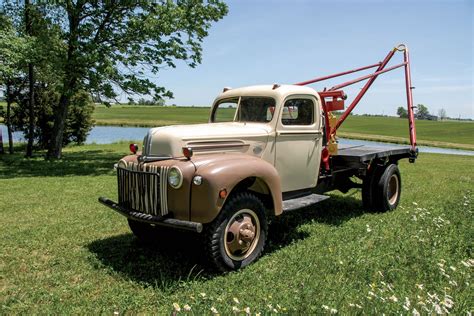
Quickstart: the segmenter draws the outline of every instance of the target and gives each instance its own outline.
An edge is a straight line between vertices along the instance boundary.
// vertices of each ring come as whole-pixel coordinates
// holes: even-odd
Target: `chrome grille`
[[[157,216],[161,215],[163,216],[168,214],[167,199],[167,176],[169,167],[162,167],[143,165],[141,167],[135,163],[128,163],[127,168],[117,167],[119,205],[123,207],[143,213]]]

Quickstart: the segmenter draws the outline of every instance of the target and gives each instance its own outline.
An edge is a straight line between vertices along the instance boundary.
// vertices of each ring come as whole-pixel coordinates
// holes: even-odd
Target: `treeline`
[[[416,119],[423,120],[443,120],[450,119],[447,115],[446,109],[442,108],[440,109],[437,116],[430,113],[428,109],[425,105],[421,104],[417,104],[417,105],[414,109],[414,115]],[[401,118],[407,118],[408,116],[408,112],[406,108],[401,106],[397,108],[397,115]]]
[[[60,158],[63,146],[71,142],[83,143],[93,125],[91,117],[95,101],[109,106],[124,94],[132,97],[149,96],[158,101],[172,97],[172,93],[149,79],[151,75],[156,76],[162,68],[174,68],[176,61],[183,60],[192,68],[201,62],[202,54],[201,44],[213,22],[220,20],[227,12],[227,6],[218,0],[205,2],[191,0],[158,2],[150,1],[26,1],[4,1],[0,3],[0,90],[4,95],[6,107],[1,114],[8,129],[9,151],[13,153],[12,131],[23,131],[27,140],[26,156],[31,157],[34,149],[47,149],[47,158]]]

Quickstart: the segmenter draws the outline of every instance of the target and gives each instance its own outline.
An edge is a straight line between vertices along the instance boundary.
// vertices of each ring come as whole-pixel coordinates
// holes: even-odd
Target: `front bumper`
[[[201,233],[203,229],[202,223],[180,220],[162,216],[157,216],[143,213],[132,210],[127,209],[121,206],[117,203],[105,197],[99,197],[99,202],[126,217],[135,220],[151,224],[170,227],[180,229]]]

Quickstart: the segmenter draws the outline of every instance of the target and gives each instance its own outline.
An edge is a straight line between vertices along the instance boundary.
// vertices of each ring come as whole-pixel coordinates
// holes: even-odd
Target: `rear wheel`
[[[401,192],[401,178],[398,166],[394,164],[391,164],[386,167],[376,185],[376,191],[375,200],[377,208],[383,211],[387,211],[395,209],[398,205],[400,200]]]
[[[386,211],[395,209],[399,204],[401,192],[401,178],[399,170],[396,164],[389,164],[389,165],[377,167],[373,170],[369,172],[363,182],[362,195],[363,204],[365,208],[372,210]]]
[[[241,192],[229,198],[218,216],[206,229],[205,235],[206,249],[207,254],[212,264],[222,271],[236,270],[246,266],[256,260],[262,252],[265,244],[267,232],[267,224],[264,205],[260,199],[254,194],[247,192]]]

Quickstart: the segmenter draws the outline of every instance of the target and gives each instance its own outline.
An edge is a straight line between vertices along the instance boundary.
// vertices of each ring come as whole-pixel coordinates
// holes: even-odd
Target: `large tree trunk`
[[[11,122],[11,89],[10,84],[7,83],[6,90],[7,108],[5,121],[7,128],[9,147],[9,153],[12,154],[14,153],[13,140],[13,136]]]
[[[28,111],[29,121],[27,137],[28,141],[26,151],[26,157],[32,157],[34,137],[34,73],[33,64],[29,62],[28,67],[29,93]],[[32,34],[32,23],[30,13],[31,5],[29,0],[25,0],[25,17],[26,33],[31,36]]]
[[[55,111],[55,117],[51,140],[47,155],[47,158],[51,159],[60,159],[62,154],[63,139],[65,124],[68,112],[69,103],[70,97],[64,94],[60,98],[59,103]]]
[[[65,72],[63,82],[63,90],[58,105],[54,111],[54,122],[52,134],[47,155],[47,159],[60,159],[62,154],[63,140],[65,124],[68,114],[68,110],[71,97],[76,90],[77,77],[75,67],[75,53],[77,46],[77,29],[79,21],[77,15],[79,11],[74,10],[72,1],[67,1],[66,0],[69,24],[69,31],[68,46],[67,59],[65,67]]]

